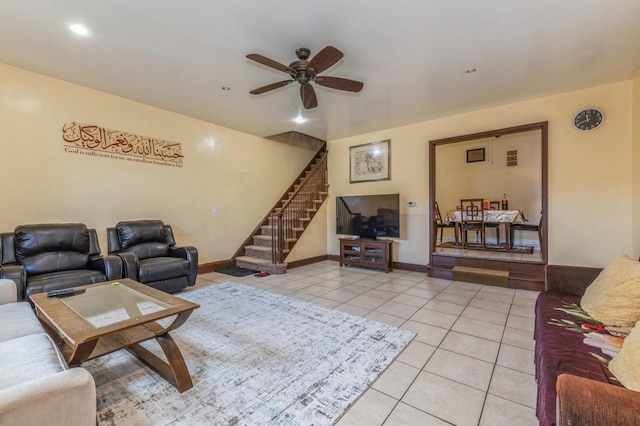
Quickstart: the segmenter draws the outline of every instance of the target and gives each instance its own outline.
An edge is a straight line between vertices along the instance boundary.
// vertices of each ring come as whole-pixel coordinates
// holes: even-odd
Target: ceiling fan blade
[[[302,84],[300,87],[300,93],[303,105],[305,109],[310,109],[314,108],[318,106],[317,99],[315,91],[311,85],[307,84]]]
[[[342,52],[332,46],[327,46],[315,55],[308,64],[307,68],[312,68],[317,72],[315,73],[320,73],[334,65],[336,63],[344,56]]]
[[[291,75],[295,75],[296,73],[295,71],[287,66],[276,61],[266,57],[259,54],[247,54],[246,57],[261,64],[275,69],[281,71],[285,72]]]
[[[320,85],[331,88],[346,91],[354,92],[358,92],[362,90],[363,86],[363,82],[343,78],[326,76],[327,77],[316,77],[315,82]]]
[[[255,95],[260,94],[279,88],[287,85],[294,82],[296,80],[284,80],[286,81],[282,81],[275,83],[270,84],[250,91],[250,94],[254,94]]]

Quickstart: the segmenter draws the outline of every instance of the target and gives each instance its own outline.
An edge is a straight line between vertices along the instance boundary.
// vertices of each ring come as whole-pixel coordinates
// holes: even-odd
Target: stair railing
[[[336,231],[337,234],[353,234],[353,221],[356,216],[360,216],[362,213],[353,213],[342,197],[337,197]]]
[[[289,198],[278,211],[270,214],[270,221],[272,228],[272,262],[277,264],[283,262],[287,245],[287,241],[298,237],[299,233],[303,231],[306,226],[305,221],[309,220],[311,212],[317,207],[316,202],[320,203],[324,200],[322,192],[326,191],[328,187],[328,177],[327,154],[326,151],[309,173],[300,183]]]

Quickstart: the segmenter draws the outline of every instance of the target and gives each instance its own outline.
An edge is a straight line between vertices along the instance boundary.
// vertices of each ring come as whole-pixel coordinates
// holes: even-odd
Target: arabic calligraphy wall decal
[[[121,131],[104,128],[96,125],[73,122],[64,123],[62,134],[66,152],[78,153],[82,150],[91,155],[135,161],[139,162],[182,167],[183,157],[181,150],[181,144],[160,139],[137,135]]]

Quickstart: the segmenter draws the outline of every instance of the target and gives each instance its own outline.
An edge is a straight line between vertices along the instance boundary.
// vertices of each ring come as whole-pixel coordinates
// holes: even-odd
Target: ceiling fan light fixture
[[[300,96],[304,109],[312,109],[318,107],[317,96],[311,83],[338,90],[353,92],[360,92],[364,86],[362,82],[338,77],[322,76],[317,75],[330,68],[340,61],[344,54],[333,46],[327,46],[309,60],[310,50],[306,48],[298,48],[295,55],[299,58],[288,66],[258,54],[253,53],[246,55],[247,58],[260,64],[286,73],[290,76],[289,80],[274,83],[252,90],[249,94],[258,95],[295,82],[300,84]]]
[[[88,29],[84,26],[80,24],[73,24],[69,26],[70,30],[79,35],[86,36],[88,35]]]

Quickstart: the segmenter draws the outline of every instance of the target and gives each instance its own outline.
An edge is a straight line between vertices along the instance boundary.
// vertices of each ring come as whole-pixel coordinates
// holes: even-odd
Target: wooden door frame
[[[436,191],[436,146],[469,141],[479,139],[495,137],[512,134],[539,130],[541,134],[541,179],[542,213],[542,220],[540,224],[543,230],[540,243],[541,247],[542,261],[545,265],[548,261],[548,159],[548,121],[545,121],[511,127],[470,134],[463,135],[429,141],[429,224],[435,223],[435,218],[434,207]],[[435,239],[430,234],[429,243],[429,265],[433,265],[433,254],[435,250]],[[429,229],[431,234],[435,228],[430,224]]]

